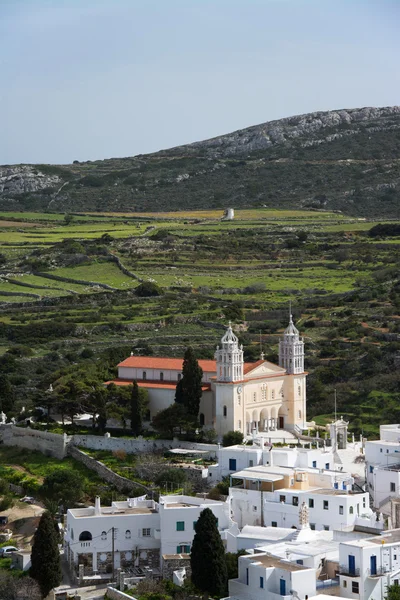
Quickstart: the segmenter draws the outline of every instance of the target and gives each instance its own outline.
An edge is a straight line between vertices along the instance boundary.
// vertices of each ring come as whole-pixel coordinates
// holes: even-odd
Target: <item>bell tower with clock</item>
[[[242,414],[243,410],[243,392],[242,387],[244,376],[243,346],[239,344],[238,338],[232,331],[231,323],[230,322],[227,330],[221,340],[221,347],[218,346],[215,353],[216,365],[215,394],[215,426],[219,436],[223,436],[226,432],[237,429],[241,429],[244,422]]]

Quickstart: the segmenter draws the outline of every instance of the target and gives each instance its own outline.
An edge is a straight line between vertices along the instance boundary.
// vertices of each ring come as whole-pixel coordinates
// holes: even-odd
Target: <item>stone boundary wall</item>
[[[69,283],[82,284],[87,286],[91,286],[103,288],[103,289],[116,291],[117,289],[107,284],[86,280],[75,279],[61,276],[58,276],[51,273],[45,272],[41,272],[37,271],[32,274],[49,279]]]
[[[9,424],[0,425],[0,438],[1,442],[8,446],[16,446],[30,450],[34,450],[39,451],[46,455],[52,456],[59,459],[63,459],[67,453],[67,446],[70,439],[66,434],[55,434],[44,431],[40,431],[29,428],[24,428]]]
[[[69,455],[83,464],[88,468],[96,473],[103,479],[114,486],[120,491],[128,492],[129,491],[139,487],[145,491],[150,492],[150,488],[118,475],[101,462],[91,457],[72,445],[69,445],[68,450]]]
[[[107,596],[105,596],[111,600],[136,600],[136,599],[129,595],[119,590],[118,590],[110,585],[108,585],[107,588]]]
[[[138,438],[127,438],[105,437],[90,435],[72,435],[71,444],[72,445],[94,450],[106,450],[113,451],[122,450],[129,454],[151,452],[159,450],[170,450],[174,448],[192,449],[199,450],[205,450],[213,454],[217,455],[218,448],[218,444],[205,444],[182,441],[177,439],[169,440],[159,440],[161,439],[151,440],[145,439],[139,436]]]

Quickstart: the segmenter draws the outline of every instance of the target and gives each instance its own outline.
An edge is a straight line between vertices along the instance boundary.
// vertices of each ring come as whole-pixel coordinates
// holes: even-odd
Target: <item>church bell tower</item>
[[[302,337],[300,337],[299,332],[293,323],[292,316],[291,313],[288,327],[284,330],[283,338],[279,342],[279,366],[285,368],[288,374],[299,374],[304,372],[304,342]]]
[[[231,322],[229,322],[228,328],[221,340],[222,347],[217,346],[215,354],[217,373],[217,382],[233,382],[243,380],[243,367],[244,363],[243,356],[243,346],[239,346],[238,339],[232,331]]]

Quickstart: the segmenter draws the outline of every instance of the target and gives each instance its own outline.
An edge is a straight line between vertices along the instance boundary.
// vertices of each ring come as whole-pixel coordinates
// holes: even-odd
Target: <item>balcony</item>
[[[367,576],[370,578],[375,578],[383,576],[391,572],[389,566],[380,566],[382,567],[377,567],[373,570],[369,569],[367,571]]]
[[[348,565],[340,565],[339,570],[339,574],[342,575],[350,577],[359,577],[360,575],[360,568],[355,568],[351,569],[350,570]]]

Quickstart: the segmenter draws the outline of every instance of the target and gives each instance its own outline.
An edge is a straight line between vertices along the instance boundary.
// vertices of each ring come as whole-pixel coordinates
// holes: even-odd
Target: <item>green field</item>
[[[221,211],[189,211],[181,213],[76,214],[68,225],[64,215],[41,213],[0,213],[0,376],[3,368],[10,378],[18,406],[30,405],[33,389],[47,389],[49,383],[93,355],[94,362],[106,352],[116,352],[119,360],[130,352],[182,356],[186,347],[191,344],[202,358],[211,358],[228,319],[239,325],[247,360],[257,360],[261,346],[270,359],[276,362],[277,342],[287,320],[289,301],[306,343],[309,375],[309,417],[332,412],[333,386],[338,390],[339,409],[356,422],[355,430],[376,433],[374,399],[366,400],[379,383],[387,395],[380,399],[382,420],[400,419],[394,408],[399,404],[397,372],[393,357],[400,351],[400,282],[399,237],[373,238],[367,233],[377,222],[317,211],[276,211],[262,209],[236,210],[234,222],[220,221]],[[136,290],[142,281],[159,285],[158,295],[142,297]],[[23,219],[41,225],[23,228]],[[10,226],[10,219],[18,219],[18,226]],[[1,227],[2,218],[8,225]]]

